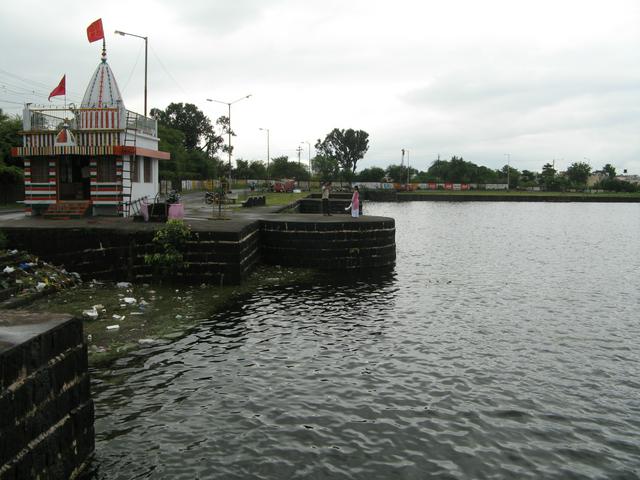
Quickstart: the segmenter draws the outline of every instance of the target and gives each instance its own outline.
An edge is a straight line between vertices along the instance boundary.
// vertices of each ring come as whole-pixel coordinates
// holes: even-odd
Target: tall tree
[[[386,168],[386,176],[394,182],[399,183],[406,183],[409,178],[410,182],[414,175],[418,173],[417,170],[411,167],[408,169],[406,165],[401,165],[393,164]]]
[[[339,174],[339,166],[338,161],[334,158],[323,155],[316,155],[312,160],[312,168],[315,173],[317,173],[321,181],[329,181],[337,179]]]
[[[187,151],[192,151],[198,149],[204,151],[209,155],[214,155],[221,147],[223,143],[223,139],[214,129],[208,117],[193,104],[172,103],[164,110],[154,108],[150,111],[151,116],[163,124],[171,128],[181,131],[184,135],[184,146]],[[224,132],[224,125],[218,123],[221,127]]]
[[[279,178],[283,179],[286,178],[300,180],[307,180],[309,176],[307,169],[296,161],[289,161],[288,156],[279,156],[271,159],[271,163],[269,169],[271,178],[275,179]]]
[[[358,160],[363,158],[369,147],[368,133],[362,130],[342,129],[334,128],[331,132],[327,134],[324,140],[319,139],[314,146],[320,155],[335,159],[340,166],[343,172],[349,176],[353,176],[356,170]]]
[[[579,185],[586,185],[587,180],[589,177],[591,171],[591,167],[588,163],[584,162],[573,162],[568,168],[566,172],[569,180]]]
[[[22,140],[19,132],[22,128],[22,122],[20,118],[16,116],[12,116],[6,115],[0,108],[0,164],[4,163],[10,166],[12,165],[22,167],[22,159],[11,157],[11,148],[14,147],[20,146]]]
[[[384,180],[385,174],[385,170],[381,168],[377,167],[372,167],[361,170],[358,174],[357,179],[363,182],[380,182]]]
[[[614,178],[615,177],[617,172],[616,171],[615,167],[613,166],[609,163],[608,163],[603,167],[602,171],[610,178]]]

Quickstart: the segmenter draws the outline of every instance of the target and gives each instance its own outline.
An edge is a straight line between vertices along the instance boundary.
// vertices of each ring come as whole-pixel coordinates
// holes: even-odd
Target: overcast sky
[[[143,112],[144,41],[115,35],[114,29],[149,37],[148,107],[165,108],[170,102],[193,102],[213,120],[227,112],[227,106],[205,101],[209,98],[229,102],[252,93],[252,97],[232,105],[235,156],[249,160],[266,160],[266,133],[258,128],[270,128],[271,157],[282,155],[297,159],[296,148],[305,140],[312,145],[335,127],[361,129],[370,134],[370,148],[358,169],[400,163],[402,147],[409,150],[410,165],[425,171],[438,155],[447,159],[454,155],[497,169],[509,159],[515,168],[540,171],[544,163],[554,161],[559,170],[586,158],[595,170],[607,163],[640,175],[640,0],[449,0],[445,1],[313,0],[231,0],[39,1],[25,0],[0,4],[0,108],[9,113],[20,112],[22,102],[46,103],[48,94],[66,73],[68,100],[79,102],[100,58],[101,42],[87,43],[86,27],[97,18],[103,18],[109,61],[129,110]],[[302,161],[307,161],[308,145],[303,143]]]

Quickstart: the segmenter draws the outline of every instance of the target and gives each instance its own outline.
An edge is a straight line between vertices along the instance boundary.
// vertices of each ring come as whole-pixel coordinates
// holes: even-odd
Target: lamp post
[[[147,69],[148,61],[147,63],[148,55],[148,37],[144,36],[141,36],[117,30],[113,33],[123,36],[127,35],[142,39],[144,40],[145,44],[145,56],[144,89],[144,116],[147,117]]]
[[[507,158],[507,191],[511,190],[510,189],[510,153],[506,153],[505,155]]]
[[[270,152],[270,131],[268,128],[264,128],[260,127],[259,130],[268,132],[267,133],[267,177],[268,183],[270,180],[269,170]]]
[[[231,160],[232,155],[231,136],[232,133],[231,128],[231,105],[248,98],[252,96],[252,94],[248,94],[231,102],[226,102],[218,100],[212,99],[207,98],[206,100],[210,102],[214,102],[224,104],[228,106],[228,152],[229,174],[229,183],[228,188],[231,189],[231,167],[232,169]]]

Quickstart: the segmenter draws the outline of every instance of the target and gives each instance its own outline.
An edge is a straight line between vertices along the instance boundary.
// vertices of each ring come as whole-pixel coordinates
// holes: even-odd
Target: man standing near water
[[[329,195],[330,194],[331,182],[326,182],[323,184],[322,191],[322,209],[323,215],[327,215],[330,216]]]

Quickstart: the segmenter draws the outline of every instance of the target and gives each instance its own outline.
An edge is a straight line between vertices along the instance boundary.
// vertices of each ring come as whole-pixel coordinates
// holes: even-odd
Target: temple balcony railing
[[[157,137],[157,121],[153,119],[119,107],[93,108],[77,108],[70,106],[65,108],[57,107],[36,107],[28,104],[23,111],[23,130],[25,134],[34,133],[58,133],[66,123],[72,131],[79,132],[102,131],[125,131]]]

